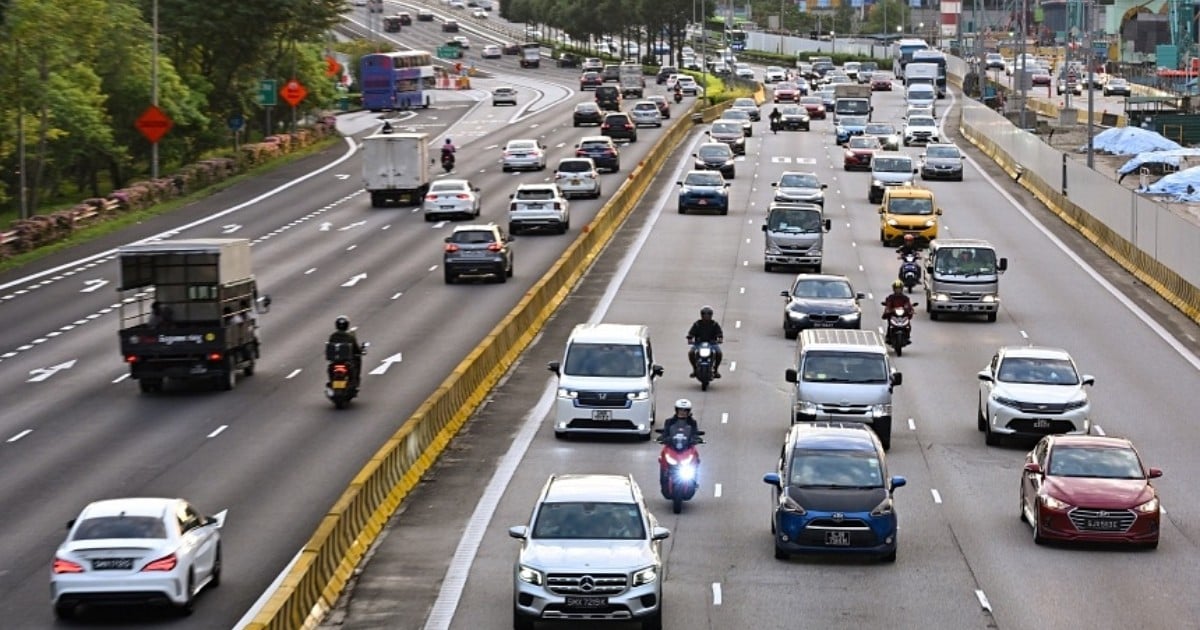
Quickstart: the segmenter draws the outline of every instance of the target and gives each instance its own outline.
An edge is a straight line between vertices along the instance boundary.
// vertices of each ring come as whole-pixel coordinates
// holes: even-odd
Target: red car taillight
[[[456,244],[450,243],[446,244],[444,250],[447,252],[455,252],[459,250],[459,248]]]
[[[611,126],[607,123],[603,123],[601,126],[601,129],[610,129]]]
[[[439,198],[437,194],[429,194],[424,198],[428,201],[435,201]]]
[[[460,193],[456,195],[456,198],[462,200],[467,200],[469,199],[469,195]]]
[[[177,564],[177,556],[173,553],[155,560],[147,564],[142,570],[143,572],[148,571],[170,571],[174,570]]]
[[[127,355],[124,360],[128,363],[134,363],[138,361],[138,359],[137,355]]]
[[[213,362],[222,360],[222,354],[219,352],[212,352],[208,354],[208,360]]]
[[[587,157],[587,153],[585,151],[581,150],[577,150],[576,153],[576,157]]]
[[[487,248],[490,251],[495,252],[499,252],[502,248],[501,244],[497,243],[490,243]]]
[[[52,571],[54,574],[77,573],[83,573],[84,569],[81,564],[55,557],[53,563]]]

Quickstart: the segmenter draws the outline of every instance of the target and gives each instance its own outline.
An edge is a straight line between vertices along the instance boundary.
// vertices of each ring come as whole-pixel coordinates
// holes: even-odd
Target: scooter
[[[698,486],[698,472],[700,461],[697,445],[704,443],[703,436],[705,431],[698,431],[693,435],[689,428],[681,427],[668,436],[661,437],[659,441],[664,445],[659,455],[660,473],[660,489],[664,498],[672,501],[673,514],[681,514],[683,502],[693,499]],[[663,429],[656,429],[656,433],[663,434]]]
[[[782,124],[781,119],[773,116],[770,120],[770,129],[773,133],[777,133],[780,128]]]
[[[709,342],[701,342],[693,346],[693,351],[696,357],[695,370],[695,377],[700,383],[702,391],[706,391],[715,374],[715,352]]]
[[[903,348],[911,343],[911,314],[920,303],[913,302],[910,309],[900,308],[894,308],[889,315],[886,336],[886,343],[892,347],[898,357],[902,356]]]
[[[455,154],[448,152],[443,152],[441,159],[441,164],[446,173],[450,173],[453,169],[455,165]]]
[[[349,405],[350,401],[358,395],[361,375],[357,373],[352,344],[348,343],[326,343],[326,358],[329,363],[327,369],[328,380],[325,390],[326,397],[333,403],[336,409],[344,409]],[[361,355],[366,356],[369,342],[364,342],[361,347]]]
[[[898,277],[903,283],[909,294],[912,293],[915,286],[921,282],[922,271],[920,265],[920,259],[918,254],[914,252],[907,252],[900,256],[901,263],[898,273]]]
[[[681,91],[675,91],[674,94],[674,102],[677,104],[681,103],[683,99],[683,96]]]

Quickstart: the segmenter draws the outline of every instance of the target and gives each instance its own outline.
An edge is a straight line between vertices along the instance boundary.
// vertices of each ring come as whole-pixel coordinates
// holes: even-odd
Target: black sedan
[[[858,329],[862,326],[859,300],[865,299],[865,293],[853,291],[848,279],[843,276],[815,274],[799,274],[790,290],[781,291],[781,296],[785,299],[783,326],[786,339],[795,339],[801,330],[809,328],[843,328]]]
[[[604,112],[594,102],[581,102],[576,105],[573,114],[573,126],[578,127],[585,125],[602,125],[604,118]]]
[[[720,142],[709,142],[701,144],[694,155],[695,159],[694,168],[698,170],[719,170],[726,180],[735,179],[735,157],[733,151],[728,144]]]
[[[805,107],[794,105],[789,105],[780,109],[781,116],[780,121],[780,128],[784,130],[797,130],[810,131],[810,118]]]

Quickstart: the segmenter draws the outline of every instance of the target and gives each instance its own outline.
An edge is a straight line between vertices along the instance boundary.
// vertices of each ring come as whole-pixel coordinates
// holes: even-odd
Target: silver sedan
[[[479,195],[480,189],[472,185],[470,181],[465,179],[444,179],[434,182],[431,186],[423,201],[423,212],[426,221],[432,221],[441,216],[462,217],[467,219],[478,217],[481,211],[481,203]]]
[[[526,139],[510,140],[503,150],[502,171],[507,172],[518,170],[544,170],[546,166],[545,148],[538,140]]]

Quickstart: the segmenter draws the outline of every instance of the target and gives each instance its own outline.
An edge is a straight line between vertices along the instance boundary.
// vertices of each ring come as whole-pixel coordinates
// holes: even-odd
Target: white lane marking
[[[730,371],[736,371],[737,362],[735,361],[731,361],[730,364]]]
[[[84,280],[85,287],[79,291],[82,293],[89,293],[95,291],[110,283],[108,280],[100,279]]]
[[[221,425],[216,429],[206,436],[209,438],[213,438],[217,436],[223,432],[228,428],[228,425]]]
[[[728,412],[722,412],[721,417],[721,423],[723,424],[727,424],[728,422],[729,416]]]
[[[520,431],[499,463],[495,472],[468,523],[442,582],[438,595],[424,626],[424,630],[448,630],[461,597],[479,546],[496,506],[549,411],[557,389],[557,382],[552,378],[547,380],[544,390],[538,402],[524,418]],[[674,201],[675,190],[664,188],[648,219],[620,262],[605,291],[586,323],[598,323],[603,319],[660,217],[668,201]],[[669,181],[679,180],[690,161],[682,160]],[[273,584],[252,610],[260,608],[277,586]],[[704,136],[699,136],[684,154],[689,154]]]
[[[25,382],[43,382],[61,371],[71,369],[77,362],[76,358],[68,361],[45,368],[36,368],[29,371],[31,377]]]
[[[979,589],[975,589],[975,594],[980,604],[981,608],[989,612],[992,612],[992,608],[990,602],[987,597],[983,590]]]
[[[131,374],[125,373],[112,380],[111,383],[119,383],[129,378]]]
[[[357,247],[356,243],[355,245],[351,245],[346,248],[346,251],[352,251],[357,248]]]
[[[1093,431],[1100,436],[1106,436],[1106,434],[1102,428],[1098,425],[1093,425]]]
[[[744,294],[745,292],[745,287],[740,287],[739,290],[739,294]]]
[[[369,374],[374,375],[382,375],[386,373],[392,364],[401,363],[402,361],[402,353],[397,353],[384,359],[383,360],[380,365],[370,371]]]
[[[931,493],[935,504],[942,504],[942,497],[937,489],[931,489]]]
[[[437,265],[432,265],[434,266],[429,267],[428,271],[431,272],[435,271],[437,269]]]
[[[0,355],[0,358],[5,359],[17,356],[17,354],[19,353],[10,351],[11,352],[7,352],[2,355]]]
[[[291,379],[298,375],[302,372],[302,369],[298,368],[296,369],[295,369],[284,378],[289,379]]]
[[[742,323],[741,320],[736,320],[735,323],[735,329],[739,329],[740,328]]]
[[[1023,339],[1029,339],[1029,337],[1026,331],[1024,330],[1020,330],[1019,333]]]
[[[1026,209],[1006,190],[969,155],[965,155],[966,159],[987,182],[1014,208],[1052,243],[1090,277],[1138,318],[1152,331],[1195,369],[1200,372],[1200,357],[1194,354],[1161,325],[1072,250],[1067,245]]]
[[[913,418],[908,418],[907,422],[910,431],[915,431],[916,427],[915,422]]]
[[[380,229],[385,231],[391,228],[391,224],[388,224],[383,226]]]
[[[353,287],[361,281],[367,278],[368,276],[364,271],[351,277],[345,282],[340,285],[343,287]]]
[[[18,433],[6,440],[9,443],[13,443],[32,433],[32,429],[27,429]]]
[[[395,300],[402,296],[403,294],[402,292],[398,292],[394,294],[393,294],[390,299]]]
[[[722,495],[722,484],[716,483],[714,489],[714,497],[719,499]]]
[[[712,585],[713,605],[717,606],[721,605],[722,601],[722,590],[721,583],[715,581]]]
[[[485,150],[492,150],[497,148],[500,146],[497,144],[493,144],[486,147],[485,146]]]
[[[309,269],[304,272],[304,275],[309,275],[315,272],[318,269],[315,267]]]

